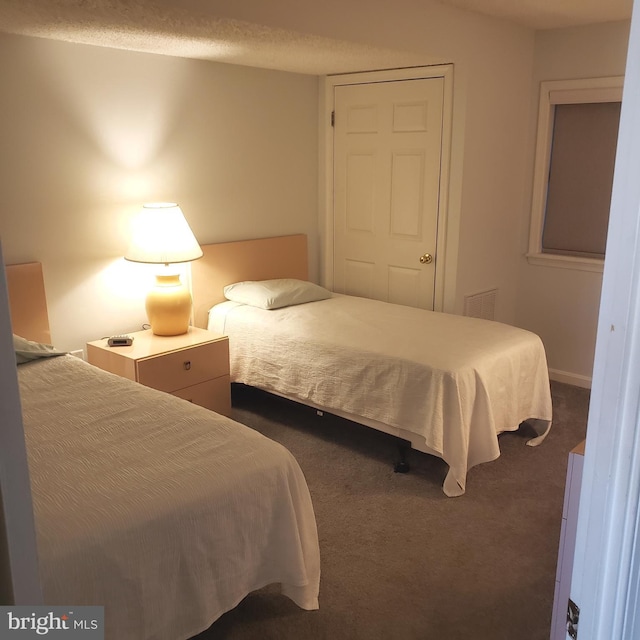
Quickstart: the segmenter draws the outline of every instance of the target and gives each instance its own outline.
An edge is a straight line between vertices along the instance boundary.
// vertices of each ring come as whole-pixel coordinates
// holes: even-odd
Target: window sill
[[[526,253],[528,263],[532,265],[579,270],[591,272],[602,273],[604,266],[604,260],[593,258],[584,258],[542,253]]]

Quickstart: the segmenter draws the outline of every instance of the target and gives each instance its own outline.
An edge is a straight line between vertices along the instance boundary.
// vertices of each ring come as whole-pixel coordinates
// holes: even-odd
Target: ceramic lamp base
[[[170,275],[156,275],[156,284],[146,297],[146,312],[153,334],[162,336],[170,336],[183,334],[188,331],[191,314],[192,300],[189,290],[181,281],[178,274]]]

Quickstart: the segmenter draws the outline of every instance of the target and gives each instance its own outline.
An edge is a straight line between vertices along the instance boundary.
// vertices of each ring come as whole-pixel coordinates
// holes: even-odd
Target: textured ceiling
[[[633,0],[436,0],[441,3],[502,18],[536,29],[547,29],[567,27],[603,22],[630,19],[633,4]]]
[[[260,18],[265,10],[264,0],[246,0],[237,5],[243,20],[217,16],[217,11],[221,4],[206,0],[65,0],[0,0],[0,31],[72,42],[154,53],[217,61],[319,75],[379,68],[389,68],[424,64],[425,60],[411,53],[374,47],[302,33],[274,26],[273,19],[269,27],[262,25]],[[453,6],[506,19],[533,28],[554,28],[630,18],[633,0],[423,0]],[[289,20],[293,11],[304,12],[304,2],[299,1],[287,4]],[[342,7],[347,8],[350,0],[344,0]]]
[[[0,31],[16,34],[151,53],[210,60],[317,75],[422,64],[423,60],[411,54],[311,35],[246,21],[212,16],[211,12],[189,11],[185,4],[139,0],[132,2],[125,0],[0,0]]]

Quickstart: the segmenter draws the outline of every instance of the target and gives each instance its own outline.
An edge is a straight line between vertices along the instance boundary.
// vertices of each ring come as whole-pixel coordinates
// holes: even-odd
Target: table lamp
[[[188,262],[202,257],[203,253],[180,208],[176,203],[159,202],[144,204],[141,210],[132,223],[132,232],[130,244],[124,257],[128,261],[166,265],[163,272],[156,274],[155,286],[149,292],[146,299],[146,310],[151,329],[154,334],[162,336],[180,335],[188,331],[191,314],[192,300],[190,292],[186,285],[181,282],[179,272],[170,268],[171,264]]]

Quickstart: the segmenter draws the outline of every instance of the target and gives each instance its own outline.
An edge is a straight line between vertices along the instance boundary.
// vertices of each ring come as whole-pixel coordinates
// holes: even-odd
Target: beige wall
[[[55,342],[64,349],[80,348],[87,339],[138,328],[144,317],[142,303],[149,273],[120,259],[126,245],[127,219],[143,201],[165,199],[179,201],[201,243],[300,231],[308,233],[312,244],[312,277],[318,275],[318,83],[315,77],[228,65],[50,42],[36,39],[1,36],[0,67],[5,82],[0,103],[3,169],[0,180],[4,196],[0,233],[9,261],[38,260],[44,261]],[[522,27],[433,3],[353,0],[355,9],[333,18],[341,3],[330,0],[325,4],[310,3],[303,11],[273,11],[256,0],[251,19],[261,10],[264,24],[375,46],[402,49],[428,63],[454,63],[454,105],[447,277],[447,309],[461,313],[464,295],[498,287],[497,319],[530,328],[543,336],[552,368],[581,376],[590,375],[600,277],[529,266],[524,259],[528,231],[538,86],[540,79],[623,73],[627,24],[537,33]],[[243,20],[242,9],[253,3],[219,2],[219,14]]]
[[[201,243],[301,232],[309,234],[314,244],[317,224],[317,123],[318,91],[315,77],[4,35],[0,36],[0,76],[4,80],[0,97],[0,191],[3,196],[0,231],[6,262],[42,261],[44,268],[54,343],[64,349],[81,349],[87,340],[138,329],[145,320],[144,297],[150,274],[147,266],[124,262],[129,218],[144,201],[177,200]],[[310,271],[317,276],[315,260]]]
[[[446,310],[462,312],[464,295],[498,287],[497,319],[507,322],[515,321],[520,236],[522,225],[522,193],[526,183],[528,131],[534,40],[534,31],[517,25],[429,1],[401,0],[352,0],[346,5],[339,0],[321,2],[281,0],[275,2],[219,0],[215,8],[219,14],[231,18],[260,21],[268,25],[369,45],[411,52],[414,66],[416,54],[422,57],[423,64],[454,63],[454,112],[449,234],[453,252],[447,256]]]
[[[216,10],[228,17],[261,21],[269,25],[423,54],[425,63],[451,62],[455,63],[454,128],[450,229],[458,248],[448,264],[447,310],[461,311],[464,295],[495,287],[499,288],[497,319],[528,328],[542,335],[553,372],[574,383],[590,384],[601,277],[596,274],[529,266],[523,255],[527,252],[539,81],[549,79],[574,78],[624,74],[629,24],[625,22],[538,32],[433,2],[409,0],[350,0],[347,12],[339,0],[316,3],[301,0],[277,0],[276,5],[289,11],[276,11],[271,2],[219,0]]]
[[[520,261],[520,281],[516,323],[540,335],[544,341],[552,377],[589,387],[592,372],[602,274],[528,264],[523,256]],[[530,129],[532,139],[535,135],[540,81],[624,75],[629,25],[625,22],[590,26],[586,27],[538,32],[536,38]],[[521,237],[521,255],[525,254],[528,244],[528,226]],[[528,214],[531,201],[531,181],[526,191],[525,210]],[[533,156],[531,158],[530,175],[533,176]]]
[[[201,242],[301,231],[310,234],[316,271],[318,210],[317,185],[318,145],[317,139],[318,83],[314,77],[6,36],[0,38],[0,62],[4,79],[0,131],[12,153],[2,155],[9,168],[0,174],[5,203],[0,231],[9,261],[37,259],[44,261],[54,340],[64,349],[79,348],[87,339],[137,328],[144,318],[141,302],[146,284],[134,282],[142,270],[119,259],[126,246],[126,220],[143,201],[165,199],[179,201]],[[376,46],[398,48],[422,56],[425,63],[454,62],[454,109],[449,236],[454,250],[447,256],[448,310],[461,311],[463,295],[498,286],[498,318],[511,323],[515,318],[518,246],[520,234],[531,70],[533,61],[533,31],[437,4],[424,5],[402,0],[397,4],[366,2],[367,21],[356,11],[344,13],[337,22],[328,7],[311,4],[304,13],[266,12],[263,22]],[[241,8],[230,3],[230,14]]]

